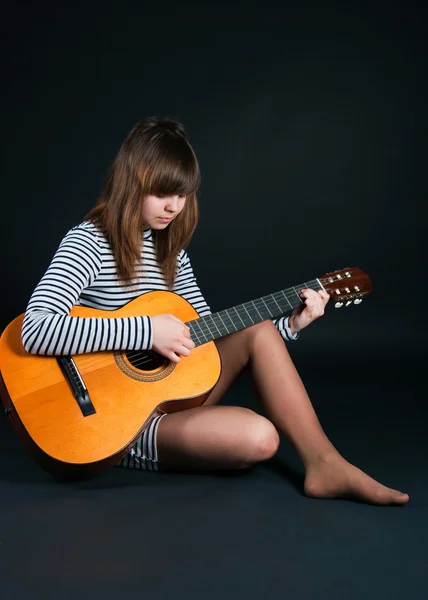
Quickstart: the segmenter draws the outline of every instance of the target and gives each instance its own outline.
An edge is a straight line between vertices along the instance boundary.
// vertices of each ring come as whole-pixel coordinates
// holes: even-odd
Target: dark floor
[[[302,495],[302,466],[294,451],[284,439],[276,459],[246,472],[231,474],[171,474],[131,472],[116,468],[100,478],[86,483],[57,484],[25,455],[7,422],[1,428],[0,499],[3,515],[0,533],[1,597],[47,599],[134,597],[208,599],[220,597],[238,599],[280,598],[285,599],[426,599],[428,595],[428,457],[426,392],[423,382],[422,364],[395,358],[381,363],[376,357],[363,362],[349,358],[338,365],[338,357],[328,357],[322,367],[298,365],[326,432],[344,456],[386,484],[409,493],[412,500],[405,508],[381,508],[343,500],[328,501],[312,500]],[[225,399],[228,403],[255,406],[248,378],[244,376]]]

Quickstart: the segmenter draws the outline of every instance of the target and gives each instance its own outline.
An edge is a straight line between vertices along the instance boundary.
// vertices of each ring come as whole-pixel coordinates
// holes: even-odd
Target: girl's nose
[[[167,205],[168,210],[176,212],[175,211],[177,210],[178,202],[178,195],[174,196],[169,197]]]

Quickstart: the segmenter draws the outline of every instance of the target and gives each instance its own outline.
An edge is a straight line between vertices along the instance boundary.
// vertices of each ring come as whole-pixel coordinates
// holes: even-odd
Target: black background
[[[426,288],[424,269],[426,228],[423,213],[426,191],[426,49],[424,20],[409,4],[388,6],[338,3],[321,7],[316,3],[248,3],[244,5],[176,4],[104,3],[98,7],[92,4],[14,5],[14,14],[3,22],[5,40],[2,120],[3,148],[3,274],[1,327],[22,311],[67,229],[80,221],[96,199],[107,168],[126,134],[136,121],[150,115],[174,116],[185,124],[199,159],[204,179],[200,193],[201,220],[189,251],[201,288],[214,311],[350,266],[358,266],[372,277],[373,293],[361,306],[334,311],[305,333],[305,350],[318,343],[327,350],[357,347],[361,352],[405,344],[411,351],[425,344],[426,311],[420,310]]]
[[[291,449],[282,443],[280,457],[291,467],[285,480],[271,467],[231,478],[158,474],[155,479],[117,469],[92,484],[60,487],[27,459],[7,425],[2,434],[0,504],[9,515],[0,529],[5,573],[12,578],[10,597],[87,597],[109,597],[136,592],[164,598],[179,592],[189,598],[233,597],[342,598],[426,598],[426,471],[427,460],[424,355],[426,351],[426,137],[427,133],[426,24],[422,8],[412,2],[266,2],[225,3],[117,2],[90,3],[14,3],[5,9],[1,25],[2,55],[2,302],[0,328],[24,311],[29,298],[66,231],[81,220],[97,198],[109,162],[134,122],[149,115],[171,116],[186,126],[202,168],[201,219],[189,250],[201,290],[214,311],[347,267],[358,266],[371,276],[374,292],[359,306],[335,310],[330,302],[326,315],[303,332],[299,341],[288,345],[327,433],[345,456],[387,484],[410,493],[411,503],[400,512],[343,502],[316,502],[300,496],[302,469]],[[227,400],[256,407],[245,379]]]

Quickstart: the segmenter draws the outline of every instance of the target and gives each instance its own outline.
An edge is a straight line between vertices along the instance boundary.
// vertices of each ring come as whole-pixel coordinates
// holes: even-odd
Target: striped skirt
[[[162,414],[157,416],[152,420],[147,428],[139,438],[128,453],[116,466],[120,467],[143,470],[154,471],[159,471],[157,447],[157,432],[160,421],[166,414]]]

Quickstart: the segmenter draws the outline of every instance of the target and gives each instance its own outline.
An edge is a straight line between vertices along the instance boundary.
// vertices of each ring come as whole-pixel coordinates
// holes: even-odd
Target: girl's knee
[[[250,348],[258,347],[264,341],[262,340],[270,339],[274,336],[280,336],[279,332],[275,324],[270,320],[265,320],[247,329]]]
[[[250,427],[246,437],[246,457],[249,463],[253,464],[271,459],[276,453],[278,449],[280,441],[279,435],[273,424],[267,419],[260,416],[254,424]]]

